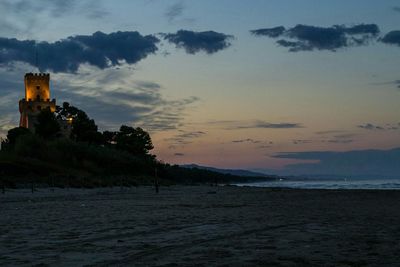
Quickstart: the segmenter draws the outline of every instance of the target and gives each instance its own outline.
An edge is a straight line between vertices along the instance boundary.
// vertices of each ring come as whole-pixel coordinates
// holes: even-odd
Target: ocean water
[[[258,182],[251,183],[237,184],[239,186],[269,187],[274,188],[278,187],[302,189],[364,189],[387,190],[396,190],[400,189],[400,178],[398,179],[353,179],[355,180],[349,179],[325,180],[321,179],[319,180],[294,180],[288,179],[272,181]]]

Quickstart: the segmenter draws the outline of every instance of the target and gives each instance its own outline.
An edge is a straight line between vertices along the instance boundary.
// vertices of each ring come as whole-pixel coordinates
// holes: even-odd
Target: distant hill
[[[224,174],[228,174],[236,176],[247,177],[260,177],[270,178],[275,176],[273,175],[268,175],[263,173],[245,170],[239,169],[221,169],[212,167],[202,166],[195,164],[188,164],[184,165],[179,165],[182,167],[192,169],[194,168],[216,172]]]

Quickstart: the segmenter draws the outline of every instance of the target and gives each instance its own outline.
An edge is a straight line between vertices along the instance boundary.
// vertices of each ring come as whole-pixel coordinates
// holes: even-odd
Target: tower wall
[[[50,75],[45,73],[38,73],[40,74],[27,73],[24,78],[25,84],[25,98],[28,102],[30,98],[33,102],[33,100],[37,100],[50,101],[50,88],[49,84],[50,80]]]
[[[55,112],[56,107],[56,103],[55,99],[50,100],[50,86],[49,88],[50,75],[43,73],[36,74],[31,73],[27,73],[25,76],[25,98],[19,101],[19,110],[21,115],[20,120],[20,127],[24,127],[29,129],[34,132],[34,126],[36,122],[36,117],[42,109],[50,108],[51,112]]]

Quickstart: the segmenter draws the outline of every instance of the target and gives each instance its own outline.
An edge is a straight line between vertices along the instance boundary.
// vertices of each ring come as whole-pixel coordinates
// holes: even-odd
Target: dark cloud
[[[344,131],[342,130],[328,130],[324,131],[321,131],[315,132],[315,134],[320,135],[334,134],[338,133],[342,133]]]
[[[332,135],[332,134],[336,133],[340,133],[344,131],[334,130],[330,130],[332,131],[323,131],[315,133],[319,135],[323,138],[311,139],[295,139],[291,142],[295,145],[301,145],[315,143],[322,143],[341,144],[346,144],[354,142],[354,141],[353,137],[357,135],[351,133],[347,133]]]
[[[137,81],[136,84],[137,87],[143,90],[143,89],[147,90],[145,89],[160,89],[161,87],[158,83],[146,81]]]
[[[396,7],[392,7],[392,10],[396,12],[400,12],[400,7],[398,6],[394,6]]]
[[[396,123],[398,124],[386,124],[385,128],[388,130],[399,130],[400,128],[400,123]]]
[[[344,134],[341,134],[332,136],[336,139],[348,139],[353,137],[357,135],[356,134],[348,133]]]
[[[253,30],[250,32],[259,36],[261,35],[273,38],[280,37],[284,38],[277,41],[278,45],[288,48],[292,52],[304,51],[321,50],[337,51],[339,49],[348,47],[365,45],[369,43],[369,41],[376,39],[380,31],[378,26],[375,24],[361,24],[353,26],[335,25],[331,27],[319,27],[299,24],[292,28],[286,30],[283,26],[272,28]]]
[[[400,148],[389,150],[363,150],[342,152],[324,151],[298,152],[286,152],[275,155],[272,157],[276,158],[317,161],[317,162],[286,165],[284,172],[287,174],[296,175],[332,175],[352,177],[356,176],[361,177],[394,177],[398,178],[400,171]]]
[[[296,145],[301,144],[308,144],[313,142],[312,140],[308,140],[296,139],[298,140],[293,140],[292,143]]]
[[[300,128],[304,128],[303,124],[297,123],[289,123],[285,122],[273,123],[267,122],[260,120],[252,120],[248,121],[242,120],[221,120],[219,121],[208,121],[200,124],[206,125],[209,127],[213,127],[218,126],[222,127],[227,130],[244,129],[258,128],[261,129],[285,129]]]
[[[189,132],[181,131],[181,134],[177,135],[177,137],[185,139],[189,139],[196,138],[200,137],[206,134],[205,132],[201,131],[197,131]]]
[[[196,139],[199,138],[205,135],[206,133],[202,131],[189,131],[179,130],[180,133],[170,138],[163,139],[166,141],[170,143],[170,144],[169,148],[173,149],[177,147],[181,147],[185,145],[193,143],[195,138]]]
[[[248,138],[246,139],[242,139],[230,141],[233,143],[248,143],[257,144],[263,142],[259,140],[250,139],[252,138]]]
[[[263,145],[256,147],[260,149],[272,148],[272,146],[273,142],[271,142],[267,145]]]
[[[379,86],[383,85],[388,85],[395,86],[398,90],[399,92],[400,90],[400,80],[392,80],[394,81],[380,82],[375,82],[370,84]]]
[[[241,122],[234,120],[211,120],[209,121],[208,121],[204,123],[201,124],[212,125],[210,126],[217,125],[223,125],[236,124]]]
[[[400,46],[400,31],[396,30],[397,31],[392,31],[388,33],[382,38],[379,40],[382,42],[388,44]]]
[[[163,34],[163,38],[169,42],[175,44],[179,48],[184,48],[187,53],[191,54],[195,54],[202,51],[211,54],[215,53],[219,51],[227,48],[231,45],[230,41],[233,37],[232,35],[228,35],[221,33],[210,31],[197,32],[185,30],[179,30],[177,33]]]
[[[276,38],[282,35],[285,31],[285,27],[281,26],[277,26],[279,27],[269,28],[267,28],[255,30],[251,30],[250,32],[255,35],[258,36],[266,36],[272,38]]]
[[[357,135],[350,133],[346,133],[344,134],[340,134],[334,135],[331,139],[323,140],[321,141],[324,143],[341,144],[346,144],[354,142],[353,136],[354,137]]]
[[[400,128],[400,123],[388,123],[383,126],[381,125],[376,125],[369,123],[365,123],[367,124],[359,125],[356,127],[361,128],[367,130],[399,130]]]
[[[182,16],[183,12],[185,8],[183,2],[178,2],[168,7],[165,13],[165,15],[168,21],[171,22],[175,20],[177,18],[181,16]]]
[[[246,125],[242,125],[234,127],[234,128],[239,129],[258,128],[263,129],[286,129],[299,128],[303,128],[303,126],[301,124],[297,123],[272,123],[260,121],[257,121],[257,122]]]
[[[159,39],[151,35],[143,36],[137,32],[117,32],[106,34],[101,32],[97,32],[92,35],[80,35],[67,38],[53,43],[43,42],[37,42],[30,40],[21,41],[13,38],[0,38],[0,63],[1,65],[18,61],[34,65],[36,64],[36,53],[39,59],[38,63],[40,71],[65,72],[73,73],[77,71],[80,65],[86,63],[97,67],[101,69],[119,65],[123,62],[130,64],[134,64],[151,54],[156,52]]]
[[[395,85],[397,89],[400,89],[400,80],[396,80],[391,83],[391,84]]]
[[[323,142],[331,143],[336,144],[346,144],[354,142],[354,140],[352,139],[330,139],[328,140],[324,140]]]
[[[290,48],[290,51],[294,52],[296,51],[292,50],[294,51],[291,50],[297,48],[297,47],[302,46],[304,50],[307,50],[307,48],[305,44],[300,44],[300,42],[289,41],[285,40],[281,39],[283,40],[278,40],[276,43],[279,45],[283,47]]]
[[[384,130],[384,128],[380,126],[371,124],[372,123],[365,123],[367,124],[359,125],[356,127],[368,130]]]

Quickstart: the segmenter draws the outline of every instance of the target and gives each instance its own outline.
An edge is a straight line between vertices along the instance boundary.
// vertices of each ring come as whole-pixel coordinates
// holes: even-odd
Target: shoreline
[[[389,191],[400,192],[400,188],[306,188],[282,186],[263,186],[251,185],[247,184],[220,184],[216,185],[212,184],[182,184],[160,185],[159,186],[160,191],[164,189],[173,188],[207,188],[211,189],[220,188],[231,188],[255,189],[260,189],[268,191],[341,191],[345,192],[350,191],[382,191],[386,192]],[[61,187],[39,186],[35,186],[33,194],[31,187],[21,187],[13,188],[5,187],[5,193],[2,193],[0,187],[0,197],[12,193],[16,193],[20,192],[29,193],[33,195],[40,193],[47,192],[54,193],[68,191],[66,192],[81,191],[101,191],[108,192],[108,191],[116,193],[120,192],[124,192],[132,190],[137,190],[140,188],[144,188],[150,191],[153,190],[155,194],[155,186],[146,184],[145,185],[129,186],[98,187]]]

